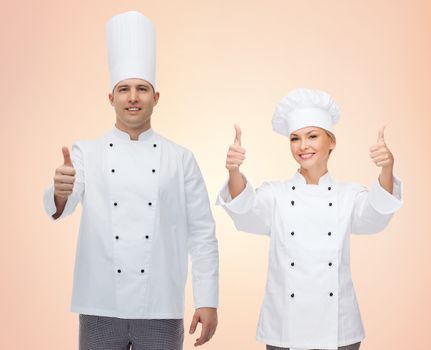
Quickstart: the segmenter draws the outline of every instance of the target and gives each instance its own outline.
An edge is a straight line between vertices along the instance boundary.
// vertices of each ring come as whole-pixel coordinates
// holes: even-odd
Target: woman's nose
[[[300,145],[300,149],[303,150],[307,149],[308,148],[308,144],[307,140],[301,140]]]

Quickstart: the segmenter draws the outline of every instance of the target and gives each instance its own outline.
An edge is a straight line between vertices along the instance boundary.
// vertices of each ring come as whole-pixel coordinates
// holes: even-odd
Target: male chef
[[[94,140],[80,140],[74,143],[70,154],[67,147],[62,148],[64,163],[55,170],[54,183],[47,188],[44,195],[45,210],[53,220],[62,218],[72,213],[80,201],[82,206],[82,214],[76,253],[71,310],[79,314],[79,350],[94,350],[173,350],[182,349],[184,334],[183,316],[184,310],[184,290],[188,268],[188,254],[191,258],[195,312],[189,330],[190,334],[194,333],[198,323],[202,324],[201,333],[194,346],[202,345],[214,335],[217,324],[218,288],[218,250],[214,223],[204,181],[192,152],[159,135],[151,127],[151,114],[159,99],[155,81],[155,28],[151,21],[139,12],[126,12],[112,17],[107,24],[107,40],[112,92],[108,96],[116,114],[116,123],[112,130]]]

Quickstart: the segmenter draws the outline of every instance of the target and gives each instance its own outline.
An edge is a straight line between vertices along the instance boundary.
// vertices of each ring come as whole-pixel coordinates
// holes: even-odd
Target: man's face
[[[127,127],[132,129],[141,127],[147,124],[150,125],[151,115],[154,107],[157,103],[159,98],[159,93],[155,92],[151,84],[143,79],[137,79],[133,78],[120,81],[114,88],[113,92],[109,94],[109,99],[111,104],[115,109],[117,121]]]

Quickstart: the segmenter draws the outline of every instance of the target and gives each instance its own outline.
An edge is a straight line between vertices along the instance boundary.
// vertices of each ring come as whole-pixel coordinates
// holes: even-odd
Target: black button
[[[291,266],[294,266],[294,262],[293,263],[292,261]]]
[[[330,232],[328,232],[328,236],[331,236],[332,233]]]
[[[149,236],[147,235],[144,237],[147,239],[149,239]]]
[[[332,262],[328,262],[330,263],[327,265],[332,266]]]
[[[111,169],[111,172],[114,173],[115,171],[115,169]]]
[[[329,192],[331,189],[331,187],[328,187]]]
[[[147,204],[150,206],[153,204],[150,202]]]
[[[294,235],[294,231],[292,231],[291,233],[292,237]]]
[[[156,170],[154,169],[152,169],[152,171],[154,174]]]
[[[108,145],[111,147],[113,147],[113,144],[111,143]]]
[[[293,292],[290,296],[293,298],[294,297],[294,293]]]
[[[114,236],[116,237],[114,238],[118,240],[119,238],[119,236]]]
[[[294,204],[294,201],[292,199],[291,203],[293,207]]]
[[[155,144],[153,144],[154,149],[156,147],[158,146]]]
[[[295,186],[292,186],[292,190],[295,190]]]
[[[117,206],[117,202],[114,202],[114,206]]]
[[[331,291],[329,294],[332,298],[333,294]]]
[[[121,269],[118,269],[117,272],[120,273],[121,273]]]
[[[330,201],[329,206],[332,206],[332,203]]]
[[[144,273],[145,270],[143,269],[141,269],[141,273]]]

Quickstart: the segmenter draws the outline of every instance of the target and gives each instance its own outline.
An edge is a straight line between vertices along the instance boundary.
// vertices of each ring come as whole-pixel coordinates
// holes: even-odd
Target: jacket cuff
[[[54,215],[57,211],[57,210],[54,198],[54,185],[50,184],[46,189],[44,193],[44,204],[45,210],[48,216],[49,216],[51,220],[55,221],[62,218],[67,215],[70,205],[70,198],[68,198],[63,211],[61,215],[56,219],[54,219],[52,215]]]
[[[254,191],[253,187],[243,174],[241,174],[246,182],[246,186],[242,192],[232,200],[228,186],[228,178],[223,186],[220,191],[216,201],[216,205],[220,205],[225,208],[234,213],[238,214],[242,214],[248,211],[252,208],[254,199]]]
[[[203,280],[193,284],[194,304],[196,309],[203,307],[207,307],[218,308],[218,279],[209,279],[207,280]]]
[[[51,216],[55,214],[57,210],[56,207],[54,199],[54,187],[51,183],[51,185],[47,187],[44,193],[44,207],[47,214],[52,220],[56,220]]]
[[[394,175],[393,178],[393,194],[390,193],[383,188],[380,184],[378,179],[374,182],[369,194],[369,201],[372,207],[378,212],[382,214],[389,214],[393,213],[398,210],[402,206],[403,202],[403,183],[399,178]]]

